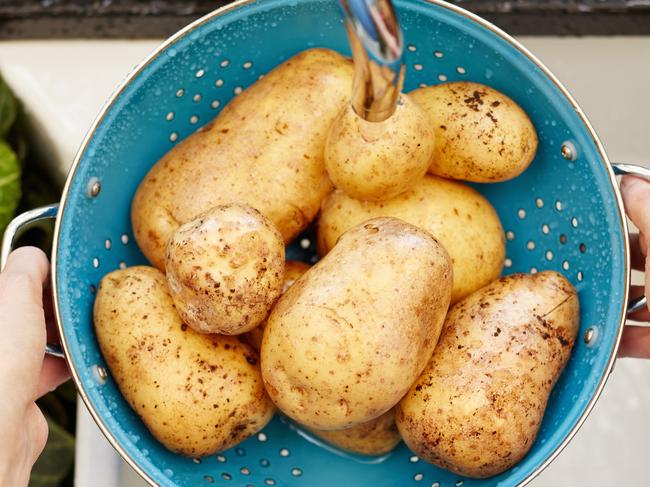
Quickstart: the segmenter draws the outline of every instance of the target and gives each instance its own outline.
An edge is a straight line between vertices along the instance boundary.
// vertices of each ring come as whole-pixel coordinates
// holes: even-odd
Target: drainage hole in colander
[[[583,335],[583,339],[585,343],[588,347],[593,347],[595,344],[597,340],[599,333],[599,328],[594,326],[587,329]]]
[[[584,276],[582,271],[578,271],[577,276],[577,280],[579,281],[583,281]]]
[[[195,76],[196,78],[200,78],[204,76],[205,75],[205,71],[204,69],[200,69],[195,72]]]
[[[546,235],[550,233],[550,228],[548,224],[543,224],[541,228],[543,234],[547,234]]]
[[[440,51],[434,51],[434,56],[439,59],[443,57],[445,55]]]
[[[178,97],[179,98],[184,96],[185,92],[186,91],[182,88],[181,88],[176,91],[176,97]]]
[[[559,236],[559,240],[561,244],[566,244],[567,240],[567,238],[565,234],[562,234]]]
[[[100,262],[98,258],[96,257],[94,257],[92,261],[92,266],[95,268],[99,268],[100,264]]]
[[[103,385],[104,385],[107,379],[107,373],[106,369],[102,366],[96,364],[91,367],[91,369],[93,377],[98,384]]]
[[[271,478],[268,478],[264,481],[266,485],[276,485],[276,484],[275,480]]]
[[[420,88],[426,88],[428,85],[425,83],[421,83],[417,86]]]
[[[555,203],[555,207],[557,211],[562,211],[563,207],[562,202],[559,200],[558,199]]]
[[[129,237],[128,234],[122,234],[120,238],[120,240],[123,245],[127,245],[129,241]]]
[[[253,66],[253,62],[251,61],[247,61],[242,64],[243,69],[247,70],[251,68]]]
[[[517,213],[517,214],[520,219],[524,219],[526,216],[526,212],[525,210],[520,208]]]
[[[568,270],[569,270],[570,266],[569,262],[566,260],[562,262],[562,267],[565,271]]]
[[[171,111],[166,114],[165,119],[168,121],[172,121],[174,118],[174,112],[171,112]]]
[[[409,458],[410,463],[417,463],[419,461],[419,457],[415,455],[414,455]]]
[[[197,115],[192,115],[189,120],[190,124],[196,124],[198,122],[199,118]]]
[[[204,478],[205,481],[209,483],[214,483],[214,479],[213,477],[209,475],[205,475]]]
[[[95,285],[93,284],[90,285],[90,290],[91,294],[95,294],[97,290]]]
[[[542,208],[544,206],[544,202],[542,198],[536,198],[535,203],[537,207],[538,208]]]
[[[217,455],[216,458],[220,463],[224,463],[228,460],[222,455]]]
[[[438,80],[441,82],[446,82],[448,78],[447,77],[445,74],[442,74],[438,75]]]
[[[240,469],[240,473],[244,475],[248,475],[250,474],[250,470],[246,467],[241,467]]]
[[[456,480],[455,486],[457,487],[461,487],[464,483],[464,481],[462,480],[458,480],[457,482]]]
[[[553,252],[551,250],[547,250],[545,256],[548,261],[552,260],[554,256],[553,257]]]
[[[220,105],[220,101],[218,100],[213,100],[210,105],[212,107],[210,108],[217,109]]]
[[[106,250],[110,250],[112,246],[112,243],[110,239],[106,239],[104,245]]]
[[[417,63],[413,65],[414,70],[418,71],[422,71],[423,69],[423,65],[418,63]]]
[[[236,448],[235,453],[239,456],[245,456],[246,454],[246,452],[244,448],[238,447],[240,448]]]
[[[311,243],[309,239],[305,238],[303,238],[302,240],[301,238],[300,244],[301,248],[306,249],[307,249],[310,247]]]
[[[534,266],[530,268],[530,273],[532,274],[536,274],[538,271],[538,269]]]
[[[415,45],[408,45],[407,48],[410,52],[415,52],[417,49]]]
[[[236,95],[240,95],[243,90],[244,89],[240,86],[238,86],[234,88],[233,93]]]
[[[431,487],[440,487],[440,483],[439,482],[435,482],[431,484]]]
[[[294,467],[296,468],[292,468],[291,472],[292,476],[297,477],[301,476],[303,472],[302,471],[300,468]]]
[[[267,459],[261,459],[260,461],[260,465],[263,467],[269,467],[270,465],[270,461]]]
[[[527,249],[530,251],[534,250],[536,247],[536,245],[534,241],[533,240],[529,240],[527,243]]]
[[[228,473],[225,472],[221,474],[221,477],[225,480],[232,480],[232,476]]]
[[[217,79],[215,82],[215,86],[217,87],[221,87],[225,84],[224,83],[223,79]]]
[[[192,458],[192,462],[196,464],[201,464],[201,460],[198,458]]]
[[[230,64],[230,61],[226,59],[220,62],[220,66],[223,68],[227,68]]]
[[[266,434],[262,432],[260,432],[257,436],[258,441],[262,442],[266,442],[268,438]]]
[[[504,265],[507,269],[508,268],[512,267],[513,262],[512,261],[510,258],[506,258],[504,261]]]
[[[319,259],[318,255],[315,255],[310,258],[310,262],[311,264],[315,264]]]
[[[579,249],[581,253],[585,253],[586,251],[586,245],[584,243],[580,243],[579,248]]]
[[[457,73],[461,75],[467,74],[466,73],[466,69],[464,67],[460,66],[456,68]]]
[[[571,221],[571,225],[575,228],[579,227],[578,226],[578,219],[575,217],[573,217]]]
[[[506,235],[507,240],[511,241],[515,239],[515,233],[512,231],[508,231],[507,230]]]
[[[281,448],[279,452],[280,456],[284,457],[288,457],[290,455],[290,451],[286,448]]]
[[[123,270],[127,268],[128,267],[126,262],[124,261],[120,261],[118,265],[119,269],[121,269]]]
[[[413,479],[416,481],[421,481],[423,478],[424,477],[422,473],[418,473],[414,475]]]
[[[169,139],[171,142],[175,142],[178,138],[178,133],[176,132],[172,132],[169,137]]]
[[[195,103],[201,102],[202,96],[200,93],[196,93],[192,98]]]

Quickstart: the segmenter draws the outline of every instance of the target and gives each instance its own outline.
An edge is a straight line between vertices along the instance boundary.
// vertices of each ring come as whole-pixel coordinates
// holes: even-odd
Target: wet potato
[[[200,457],[230,448],[263,428],[273,416],[274,408],[263,387],[256,352],[234,337],[198,334],[184,324],[176,312],[163,274],[156,269],[140,266],[112,272],[103,278],[98,290],[94,308],[95,331],[100,348],[111,374],[124,397],[154,436],[169,449],[187,456]]]

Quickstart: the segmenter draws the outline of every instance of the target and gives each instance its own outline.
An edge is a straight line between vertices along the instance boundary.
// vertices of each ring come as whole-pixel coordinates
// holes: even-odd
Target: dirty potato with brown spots
[[[351,452],[366,455],[382,455],[391,451],[397,446],[401,439],[395,423],[395,417],[394,408],[375,419],[351,428],[335,431],[309,430],[315,435],[321,438],[331,444],[341,449]]]
[[[344,233],[330,253],[312,267],[279,299],[268,318],[261,349],[261,360],[264,383],[271,398],[286,415],[309,428],[331,430],[350,428],[378,417],[393,407],[424,368],[436,344],[451,295],[452,271],[448,253],[430,234],[396,218],[377,218],[365,222]]]
[[[318,247],[320,255],[325,255],[335,244],[340,235],[348,229],[368,219],[383,216],[396,217],[430,232],[448,250],[453,266],[453,288],[451,300],[452,304],[496,279],[501,275],[505,257],[505,236],[497,213],[487,200],[475,190],[462,183],[428,175],[400,196],[384,202],[365,202],[353,199],[337,189],[324,200],[318,224]]]
[[[164,269],[165,248],[172,233],[181,225],[215,206],[235,202],[251,205],[269,218],[280,231],[286,244],[305,229],[318,212],[322,200],[332,188],[324,166],[323,155],[327,133],[332,122],[350,98],[353,70],[351,60],[331,50],[316,48],[306,50],[294,56],[272,70],[228,103],[215,119],[176,145],[155,164],[140,184],[133,201],[131,212],[134,236],[143,253],[156,268]]]
[[[510,468],[523,458],[534,442],[552,389],[568,360],[579,328],[579,303],[576,291],[563,276],[555,272],[548,271],[532,275],[517,274],[498,280],[471,295],[453,307],[448,314],[439,343],[427,367],[398,406],[396,414],[398,428],[406,444],[423,459],[461,475],[479,478],[494,476]]]
[[[281,293],[285,293],[311,266],[301,261],[287,260],[285,263],[284,276]],[[246,343],[253,347],[257,351],[259,351],[262,343],[263,331],[266,324],[266,319],[255,328],[241,336],[241,339]]]
[[[272,417],[274,408],[263,387],[257,353],[234,337],[200,334],[185,325],[176,312],[164,275],[154,268],[139,266],[113,272],[102,278],[94,306],[94,325],[99,346],[112,376],[126,400],[137,413],[154,436],[170,450],[192,457],[201,457],[229,448],[262,429]]]
[[[481,84],[469,82],[452,82],[433,86],[420,88],[410,93],[411,98],[428,112],[434,122],[435,148],[429,172],[443,177],[485,183],[509,180],[521,174],[531,163],[537,150],[538,140],[534,126],[525,112],[512,99],[492,88]]]
[[[253,208],[238,204],[217,206],[178,228],[171,238],[167,246],[165,266],[170,291],[179,314],[186,323],[199,332],[232,335],[244,333],[256,327],[266,318],[272,305],[281,293],[284,270],[285,249],[281,234],[267,218]]]
[[[330,128],[325,149],[325,166],[330,177],[335,186],[354,198],[375,201],[390,199],[405,191],[424,175],[430,165],[435,143],[433,125],[428,113],[415,103],[406,95],[402,95],[393,115],[381,122],[368,121],[360,117],[350,105],[346,106]]]

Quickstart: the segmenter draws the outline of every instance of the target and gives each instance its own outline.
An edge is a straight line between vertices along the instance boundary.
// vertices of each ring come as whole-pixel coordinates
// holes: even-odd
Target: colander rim
[[[104,104],[81,143],[67,175],[55,224],[51,261],[51,278],[55,318],[62,348],[78,393],[98,427],[109,442],[127,464],[152,486],[157,486],[156,482],[125,450],[111,432],[93,405],[70,354],[61,316],[58,293],[57,265],[59,240],[68,197],[77,171],[89,144],[108,112],[130,83],[164,51],[189,33],[214,19],[259,0],[237,0],[232,3],[219,8],[190,23],[164,41],[156,48],[128,74]],[[555,459],[574,437],[589,416],[601,394],[614,366],[625,322],[627,304],[629,297],[629,285],[630,263],[628,227],[621,193],[611,163],[595,130],[582,110],[570,93],[553,73],[521,43],[494,24],[463,8],[442,0],[422,0],[425,2],[448,10],[482,26],[498,36],[520,52],[540,69],[543,74],[555,85],[577,113],[595,145],[609,177],[616,200],[624,243],[625,282],[622,303],[616,337],[607,364],[594,393],[578,420],[564,439],[547,458],[520,483],[520,487],[527,485],[545,469]]]

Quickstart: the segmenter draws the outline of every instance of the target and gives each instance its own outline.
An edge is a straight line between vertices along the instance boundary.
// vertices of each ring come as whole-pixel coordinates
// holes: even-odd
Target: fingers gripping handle
[[[5,231],[2,241],[2,245],[0,251],[0,270],[4,269],[6,263],[9,255],[14,248],[17,238],[32,224],[40,220],[56,218],[58,211],[59,204],[54,204],[28,211],[18,216],[10,222]],[[65,357],[59,345],[47,344],[45,350],[46,354],[62,358]]]
[[[650,170],[644,167],[628,164],[623,164],[615,163],[611,165],[616,175],[628,175],[642,178],[650,181]],[[645,295],[629,300],[627,311],[628,315],[632,314],[647,307],[647,299]]]

